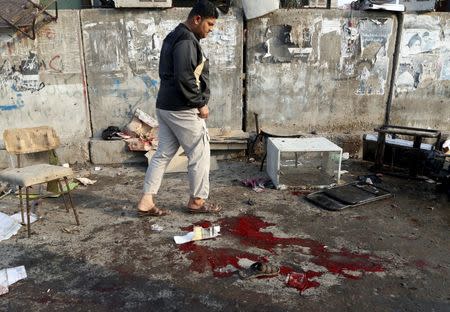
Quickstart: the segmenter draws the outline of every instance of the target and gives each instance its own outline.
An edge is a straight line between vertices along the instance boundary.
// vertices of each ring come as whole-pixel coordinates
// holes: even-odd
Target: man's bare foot
[[[146,212],[152,210],[155,206],[155,204],[153,200],[153,195],[149,194],[144,194],[138,204],[138,210],[144,212]]]
[[[190,209],[198,209],[202,207],[204,205],[205,201],[204,199],[200,198],[193,198],[191,197],[188,203],[187,208]]]
[[[188,212],[193,213],[216,213],[221,211],[223,209],[220,205],[208,202],[201,198],[190,198],[187,207]]]

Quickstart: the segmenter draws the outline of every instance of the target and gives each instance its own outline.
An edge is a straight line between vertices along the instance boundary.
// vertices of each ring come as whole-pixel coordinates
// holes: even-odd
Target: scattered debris
[[[257,203],[253,200],[252,199],[248,199],[246,202],[247,205],[252,206],[256,204]]]
[[[110,126],[102,132],[102,136],[101,134],[103,140],[120,140],[122,137],[118,134],[121,132],[119,128],[115,126]]]
[[[12,189],[8,189],[10,190],[7,190],[0,192],[1,196],[0,194],[0,199],[4,198],[5,197],[11,193],[12,193]]]
[[[374,186],[373,184],[365,182],[353,182],[344,185],[316,192],[306,196],[306,199],[318,206],[328,210],[340,210],[361,205],[375,201],[387,198],[391,196],[390,192],[378,186]]]
[[[157,224],[152,224],[151,226],[151,230],[154,231],[158,232],[162,232],[164,229],[163,227]]]
[[[157,136],[158,124],[157,120],[152,117],[146,113],[139,109],[136,109],[135,113],[131,121],[127,126],[123,133],[120,133],[122,137],[127,137],[124,141],[128,143],[128,148],[132,151],[149,151],[153,149],[157,146]]]
[[[200,226],[194,226],[193,231],[186,234],[187,235],[181,236],[174,236],[174,241],[175,239],[176,244],[181,244],[188,243],[188,242],[201,240],[210,239],[214,238],[220,235],[220,226],[213,226],[206,228],[204,228]]]
[[[270,179],[262,178],[249,178],[251,179],[246,179],[241,181],[241,182],[244,186],[251,187],[254,191],[258,193],[264,191],[265,188],[273,188],[273,184],[271,180]]]
[[[92,185],[96,183],[97,181],[98,180],[93,180],[86,178],[80,177],[82,178],[76,178],[76,180],[77,180],[85,186],[88,185]]]
[[[19,212],[15,214],[10,216],[12,219],[19,223],[22,223],[22,220],[21,213]],[[31,213],[30,216],[30,225],[39,219],[37,215],[33,213]],[[26,225],[27,223],[27,217],[25,213],[24,214],[24,223],[22,224]]]
[[[442,149],[443,147],[443,153],[444,151],[445,155],[450,155],[450,139],[448,140],[446,140],[443,144]]]
[[[381,175],[375,175],[371,174],[373,175],[366,175],[358,176],[358,181],[360,181],[369,184],[373,185],[374,184],[378,184],[382,183]]]
[[[5,214],[0,212],[0,241],[9,239],[11,237],[17,233],[21,227],[19,223],[9,216]]]
[[[62,228],[61,231],[65,233],[72,234],[76,232],[80,232],[79,228],[75,227],[70,227],[72,228]]]
[[[8,268],[0,270],[0,295],[3,295],[9,292],[9,286],[10,286],[20,280],[27,278],[27,274],[24,266],[17,266],[19,267]]]
[[[347,152],[346,152],[342,154],[342,160],[348,160],[350,158],[350,154]]]
[[[292,272],[293,273],[289,273],[286,277],[286,281],[285,282],[287,286],[295,288],[301,291],[307,289],[307,278],[305,274],[304,273]]]

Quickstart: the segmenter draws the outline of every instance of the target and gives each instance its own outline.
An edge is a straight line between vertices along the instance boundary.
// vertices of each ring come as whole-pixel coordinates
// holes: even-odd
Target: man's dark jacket
[[[202,107],[208,103],[210,93],[209,88],[209,66],[208,61],[204,59],[199,40],[184,24],[180,24],[164,39],[162,47],[159,66],[159,74],[161,82],[156,104],[159,109],[176,111]],[[195,70],[205,60],[204,66],[200,79],[200,88],[196,82]]]

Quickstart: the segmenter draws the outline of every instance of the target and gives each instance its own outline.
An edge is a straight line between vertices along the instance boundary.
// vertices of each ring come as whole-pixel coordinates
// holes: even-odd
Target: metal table
[[[437,130],[398,126],[389,125],[385,125],[375,129],[374,130],[378,133],[377,146],[375,161],[375,170],[383,170],[383,162],[386,138],[386,134],[403,135],[407,136],[411,136],[414,138],[412,152],[413,156],[410,162],[409,171],[409,175],[412,177],[416,177],[418,172],[419,167],[420,153],[420,149],[422,142],[424,138],[429,138],[436,139],[435,148],[438,148],[438,145],[441,138],[441,132]]]

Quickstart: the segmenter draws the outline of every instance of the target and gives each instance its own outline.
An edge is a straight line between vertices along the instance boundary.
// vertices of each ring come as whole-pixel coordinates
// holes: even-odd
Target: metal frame
[[[417,177],[418,169],[418,163],[420,154],[420,150],[423,138],[431,138],[436,139],[435,148],[438,148],[441,137],[441,131],[436,130],[408,127],[389,125],[385,125],[378,128],[374,129],[374,131],[378,132],[377,147],[376,152],[374,169],[377,171],[382,171],[384,166],[383,161],[385,146],[386,134],[396,134],[400,135],[413,136],[414,138],[413,146],[412,151],[414,151],[409,170],[409,177]]]
[[[76,223],[78,226],[80,225],[78,213],[72,199],[67,176],[63,178],[66,188],[66,193],[62,186],[61,179],[58,179],[57,181],[59,189],[59,193],[62,197],[66,211],[69,212],[69,202],[72,209],[75,217]],[[28,237],[32,236],[31,235],[31,226],[30,222],[31,208],[30,202],[29,191],[32,186],[26,186],[25,189],[26,201],[25,199],[26,204],[27,230]],[[22,192],[23,186],[19,186],[19,201],[21,213],[22,224],[25,224],[24,216],[23,195],[23,190]],[[20,154],[17,154],[17,160],[18,168],[21,168],[21,161]],[[66,195],[68,196],[68,200],[66,200]],[[53,150],[48,151],[52,152]]]
[[[6,22],[10,26],[17,30],[29,38],[33,40],[36,38],[36,22],[37,18],[41,15],[45,15],[44,20],[48,17],[50,21],[56,21],[58,18],[58,8],[56,0],[52,0],[45,6],[40,5],[35,3],[30,0],[26,0],[26,4],[32,4],[33,8],[29,14],[33,15],[31,23],[25,23],[21,25],[20,22],[24,20],[28,15],[23,13],[21,16],[5,16],[0,9],[0,18]],[[55,7],[55,16],[46,11],[53,3]],[[18,18],[13,21],[13,17],[18,17]],[[35,13],[35,8],[37,10]]]

